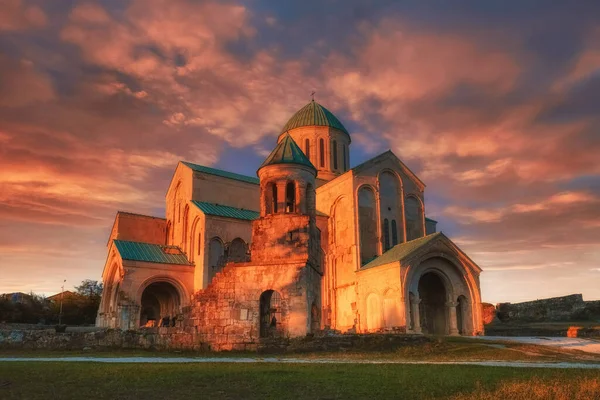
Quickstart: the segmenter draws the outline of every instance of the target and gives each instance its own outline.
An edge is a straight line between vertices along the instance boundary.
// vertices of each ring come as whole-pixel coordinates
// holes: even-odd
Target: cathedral
[[[365,333],[378,332],[451,335],[481,335],[483,330],[479,276],[481,269],[442,232],[436,232],[436,221],[425,217],[424,183],[390,150],[351,168],[349,152],[352,137],[337,117],[314,100],[295,113],[282,129],[275,147],[257,171],[257,178],[182,161],[178,163],[167,191],[165,218],[118,211],[107,245],[108,253],[102,276],[104,290],[97,318],[97,326],[120,329],[162,329],[166,332],[186,332],[215,350],[252,349],[265,338],[292,338],[325,331]]]

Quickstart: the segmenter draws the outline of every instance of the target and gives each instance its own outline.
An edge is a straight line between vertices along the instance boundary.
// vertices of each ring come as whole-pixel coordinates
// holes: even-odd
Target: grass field
[[[430,342],[399,347],[383,351],[370,351],[356,352],[351,350],[340,352],[323,352],[292,354],[260,355],[254,352],[237,352],[203,353],[187,351],[179,352],[162,352],[147,350],[111,350],[73,351],[61,350],[55,351],[33,350],[0,350],[0,357],[47,357],[70,356],[110,357],[249,357],[255,358],[261,356],[268,357],[321,359],[362,360],[370,360],[375,359],[401,361],[480,361],[484,360],[505,361],[532,361],[551,362],[568,361],[583,362],[600,362],[600,355],[580,352],[582,351],[560,349],[546,346],[512,343],[500,343],[475,339],[456,337],[445,337]]]
[[[383,398],[420,399],[435,398],[460,399],[600,399],[600,380],[598,371],[430,365],[314,364],[309,365],[291,364],[127,364],[0,362],[0,399],[139,399],[209,398],[226,399],[251,398],[262,399],[350,399]]]

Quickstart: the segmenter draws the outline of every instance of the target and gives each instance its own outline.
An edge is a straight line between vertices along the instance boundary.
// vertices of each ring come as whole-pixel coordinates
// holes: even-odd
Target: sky
[[[395,1],[318,0],[286,1],[102,0],[0,0],[0,293],[18,291],[52,294],[59,291],[64,278],[68,289],[84,279],[101,279],[108,235],[117,210],[164,216],[164,195],[179,159],[254,176],[287,120],[316,93],[315,99],[337,115],[350,132],[352,166],[390,149],[425,182],[426,214],[482,268],[481,287],[484,302],[515,302],[582,292],[585,300],[600,299],[600,24],[600,4],[596,1]]]

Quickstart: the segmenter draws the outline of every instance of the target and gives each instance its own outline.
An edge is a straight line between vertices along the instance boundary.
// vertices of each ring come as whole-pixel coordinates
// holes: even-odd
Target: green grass
[[[560,349],[547,346],[512,343],[502,343],[469,338],[453,337],[433,338],[431,342],[401,346],[383,351],[356,351],[352,350],[332,352],[296,353],[276,354],[259,354],[255,352],[226,352],[160,351],[128,349],[111,349],[83,351],[79,350],[0,350],[0,357],[109,357],[248,357],[253,358],[264,357],[319,359],[360,360],[415,361],[478,361],[487,360],[500,361],[587,362],[600,362],[600,355],[580,352],[576,350]]]
[[[340,399],[395,398],[411,399],[444,398],[468,399],[501,398],[509,393],[511,398],[536,399],[535,393],[547,394],[549,390],[564,389],[564,394],[578,396],[584,389],[589,391],[587,398],[594,398],[594,391],[598,388],[598,371],[512,368],[465,366],[365,364],[244,364],[224,363],[202,364],[119,364],[32,362],[0,362],[0,399],[80,399],[84,398],[105,399],[164,399],[168,398],[269,399]]]

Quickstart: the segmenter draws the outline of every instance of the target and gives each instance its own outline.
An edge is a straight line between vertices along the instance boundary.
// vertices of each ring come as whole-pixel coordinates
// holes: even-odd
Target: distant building
[[[338,119],[324,107],[312,101],[296,113],[286,124],[278,138],[278,144],[257,171],[258,179],[184,161],[178,164],[166,195],[166,219],[118,211],[108,242],[108,254],[103,273],[104,290],[97,320],[97,326],[127,329],[158,325],[177,318],[184,327],[197,333],[199,340],[219,349],[249,348],[262,338],[280,335],[294,337],[325,329],[361,332],[395,332],[475,335],[483,332],[479,279],[481,269],[443,233],[436,233],[436,222],[425,217],[424,184],[394,153],[388,151],[350,169],[350,134]]]
[[[20,292],[16,292],[12,293],[8,293],[2,294],[0,296],[1,297],[8,300],[12,303],[16,304],[17,303],[24,303],[31,302],[32,298],[33,297],[29,294],[24,293]]]
[[[51,296],[47,297],[46,300],[50,302],[60,302],[61,300],[65,301],[73,298],[79,296],[78,294],[71,291],[66,290],[66,291],[61,292]]]

